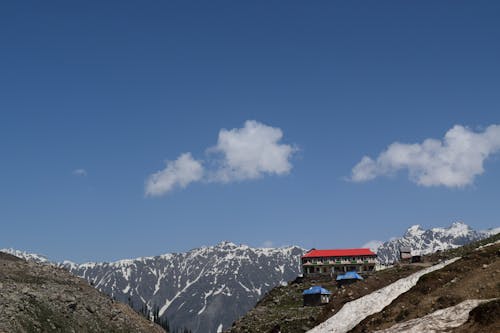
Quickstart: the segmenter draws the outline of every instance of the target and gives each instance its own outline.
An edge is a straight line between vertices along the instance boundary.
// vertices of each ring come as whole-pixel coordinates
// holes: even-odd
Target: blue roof
[[[326,289],[321,287],[322,286],[313,286],[308,289],[303,291],[303,295],[318,294],[325,294],[329,295],[332,293]]]
[[[336,279],[337,281],[342,280],[347,280],[352,279],[363,280],[363,279],[358,273],[351,271],[353,272],[346,272],[346,273],[342,275],[338,275]]]

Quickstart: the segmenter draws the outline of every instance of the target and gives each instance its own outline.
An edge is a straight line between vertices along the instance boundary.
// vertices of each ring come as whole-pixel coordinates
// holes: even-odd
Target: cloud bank
[[[352,170],[350,179],[355,182],[363,182],[371,180],[377,177],[393,174],[401,170],[408,170],[409,178],[412,182],[422,186],[462,187],[473,184],[475,177],[482,174],[484,170],[483,163],[490,156],[500,151],[500,125],[491,125],[482,132],[475,132],[463,126],[456,125],[447,132],[442,140],[434,139],[426,139],[422,143],[406,144],[397,142],[393,143],[375,159],[365,156],[361,160]]]
[[[243,127],[229,130],[223,128],[219,132],[217,144],[207,149],[207,160],[195,160],[190,152],[182,154],[174,161],[167,161],[164,169],[150,175],[146,181],[145,192],[146,196],[159,196],[170,192],[176,188],[184,188],[191,183],[200,181],[224,183],[261,178],[266,175],[286,175],[291,171],[292,167],[290,160],[296,150],[292,145],[280,143],[284,135],[281,129],[266,125],[252,120],[245,122]]]

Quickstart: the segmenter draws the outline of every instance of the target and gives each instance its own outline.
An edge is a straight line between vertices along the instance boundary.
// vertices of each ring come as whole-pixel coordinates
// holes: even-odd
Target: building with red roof
[[[334,275],[352,271],[360,273],[364,273],[373,271],[375,267],[377,255],[368,248],[355,248],[353,249],[333,249],[321,250],[313,249],[307,252],[301,259],[303,272],[304,276],[311,275],[319,275],[323,274]]]

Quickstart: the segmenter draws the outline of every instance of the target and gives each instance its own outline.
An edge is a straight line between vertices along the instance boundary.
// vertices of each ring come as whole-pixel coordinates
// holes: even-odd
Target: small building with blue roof
[[[347,272],[341,275],[337,275],[336,280],[339,286],[350,284],[354,283],[358,281],[363,280],[363,276],[362,278],[358,273],[354,271],[349,271],[351,272]]]
[[[320,286],[313,286],[308,289],[303,291],[302,296],[303,294],[303,305],[306,306],[314,306],[321,305],[329,303],[330,299],[331,293],[330,291]]]

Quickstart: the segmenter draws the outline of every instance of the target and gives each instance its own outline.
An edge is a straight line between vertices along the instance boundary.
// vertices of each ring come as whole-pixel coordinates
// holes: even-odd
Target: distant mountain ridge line
[[[88,261],[80,263],[75,262],[70,260],[64,260],[61,262],[56,262],[59,264],[72,264],[80,266],[88,264],[126,264],[138,260],[150,260],[155,259],[159,257],[166,259],[173,256],[178,255],[186,254],[194,251],[206,249],[212,249],[218,246],[223,245],[228,245],[240,248],[246,248],[260,250],[277,250],[295,248],[299,248],[305,251],[307,250],[298,245],[290,245],[279,247],[254,247],[244,244],[238,244],[228,241],[222,241],[215,245],[197,247],[183,252],[167,252],[162,254],[150,256],[143,256],[131,258],[122,259],[107,261]],[[27,254],[33,254],[33,253],[22,251],[18,251]],[[39,255],[43,258],[47,258],[45,255]],[[0,249],[0,251],[9,250],[11,249]]]
[[[244,248],[266,250],[276,250],[294,248],[299,248],[305,251],[307,250],[298,245],[290,245],[278,247],[254,247],[244,244],[238,244],[228,241],[222,241],[217,244],[209,246],[201,246],[182,252],[168,252],[161,254],[149,256],[141,256],[137,257],[105,261],[107,260],[99,261],[86,261],[79,263],[71,260],[53,261],[48,256],[28,251],[19,250],[12,248],[0,248],[0,252],[4,252],[26,260],[32,260],[45,262],[62,265],[67,264],[73,264],[79,266],[85,265],[120,264],[124,264],[138,260],[143,260],[154,259],[160,257],[164,257],[165,259],[172,256],[177,255],[185,254],[193,251],[207,249],[211,249],[224,244],[229,244],[235,247]]]
[[[51,263],[64,266],[71,265],[79,266],[92,265],[122,265],[131,263],[140,260],[152,260],[156,258],[161,257],[166,259],[176,255],[186,254],[196,250],[211,249],[223,245],[228,245],[240,248],[244,248],[260,250],[276,250],[294,248],[299,248],[305,251],[308,250],[298,245],[291,245],[279,247],[254,247],[244,244],[237,244],[230,241],[222,241],[215,245],[207,246],[203,246],[191,249],[184,252],[167,252],[162,254],[150,256],[144,256],[129,258],[107,261],[87,261],[80,264],[70,260],[64,260],[59,262],[50,260],[48,256],[32,252],[19,250],[12,248],[2,248],[0,251],[28,260],[32,260],[40,262]],[[416,230],[422,233],[427,231],[440,232],[452,230],[454,225],[465,226],[470,230],[485,236],[482,238],[499,233],[500,233],[500,227],[497,227],[476,231],[463,222],[458,221],[453,223],[448,227],[433,227],[425,230],[420,224],[417,224],[410,226],[402,237],[394,237],[387,241],[382,243],[382,245],[396,241],[403,238],[409,234],[412,235]],[[380,246],[374,249],[376,253],[381,246]],[[340,248],[338,247],[330,247],[333,248]],[[351,246],[350,246],[350,248],[356,248]]]

